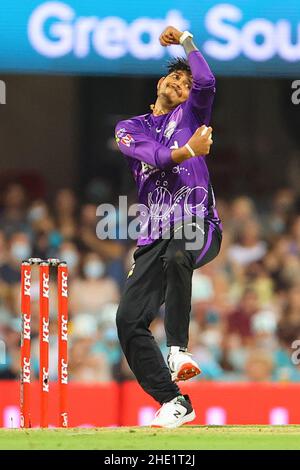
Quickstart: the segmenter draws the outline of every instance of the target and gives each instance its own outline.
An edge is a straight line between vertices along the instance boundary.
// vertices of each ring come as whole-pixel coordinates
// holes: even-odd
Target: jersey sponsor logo
[[[63,357],[61,360],[60,383],[63,384],[67,385],[68,383],[68,366],[67,362]]]
[[[48,343],[49,343],[49,320],[43,317],[42,328],[42,341]]]
[[[22,383],[30,383],[30,376],[31,378],[30,369],[30,359],[25,357],[23,358],[22,371]]]
[[[30,340],[30,316],[27,314],[23,314],[22,319],[23,323],[22,332],[22,340]]]
[[[43,367],[43,384],[42,388],[44,392],[49,392],[49,373],[47,368],[45,367]]]
[[[67,318],[63,315],[62,314],[61,321],[61,341],[67,341],[68,337],[68,322]]]
[[[68,296],[68,286],[67,281],[68,283],[68,278],[67,273],[63,272],[62,273],[61,291],[61,296],[67,298]]]
[[[42,296],[49,299],[49,275],[45,273],[43,273],[42,293]]]
[[[24,273],[24,286],[23,295],[26,296],[30,296],[30,291],[31,279],[31,275],[30,270],[26,270],[25,268]]]

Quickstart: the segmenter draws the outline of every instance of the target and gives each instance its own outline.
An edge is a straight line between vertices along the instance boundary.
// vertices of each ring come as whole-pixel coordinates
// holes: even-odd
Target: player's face
[[[176,71],[171,73],[159,81],[158,90],[158,97],[162,99],[172,108],[174,108],[188,99],[192,85],[192,79],[191,75],[183,71]]]

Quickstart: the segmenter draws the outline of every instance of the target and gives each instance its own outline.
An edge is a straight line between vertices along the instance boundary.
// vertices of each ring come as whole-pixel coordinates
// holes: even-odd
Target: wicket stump
[[[33,266],[37,266],[39,270],[39,368],[40,394],[40,426],[46,428],[49,424],[49,413],[48,409],[50,384],[49,379],[49,295],[50,270],[51,266],[57,268],[58,314],[58,363],[59,416],[58,427],[68,427],[67,393],[68,375],[68,269],[66,263],[57,259],[42,260],[38,258],[31,258],[22,262],[21,271],[21,312],[22,320],[21,343],[21,365],[20,398],[21,428],[27,428],[32,426],[31,417],[30,395],[31,375],[31,281],[31,271]]]

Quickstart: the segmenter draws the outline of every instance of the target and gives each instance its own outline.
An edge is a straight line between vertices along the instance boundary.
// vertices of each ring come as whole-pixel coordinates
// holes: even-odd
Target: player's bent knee
[[[164,258],[164,267],[167,268],[176,268],[182,266],[188,266],[188,259],[185,252],[182,250],[167,250],[167,251]]]
[[[125,305],[123,306],[120,304],[116,317],[116,323],[118,334],[118,336],[121,342],[127,341],[127,339],[131,337],[135,332],[138,326],[137,321],[136,321],[131,317],[130,312],[127,306]]]

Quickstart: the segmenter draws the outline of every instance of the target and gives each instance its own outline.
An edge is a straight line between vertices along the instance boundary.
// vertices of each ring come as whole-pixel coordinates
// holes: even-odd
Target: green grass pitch
[[[134,427],[130,428],[96,428],[84,429],[80,428],[72,429],[51,429],[47,430],[35,429],[26,430],[12,429],[0,429],[0,449],[26,449],[30,450],[47,449],[53,449],[60,450],[64,449],[125,450],[191,450],[246,449],[293,449],[300,450],[300,426],[186,426],[173,430]]]

